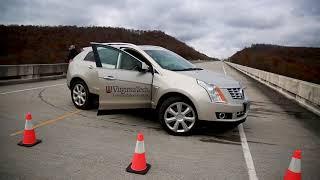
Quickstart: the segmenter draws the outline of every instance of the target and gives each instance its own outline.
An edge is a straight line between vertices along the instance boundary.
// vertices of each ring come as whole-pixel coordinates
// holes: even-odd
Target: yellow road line
[[[44,121],[34,126],[34,129],[50,124],[51,124],[60,120],[62,120],[66,118],[75,114],[79,113],[82,110],[75,110],[77,111],[73,111],[62,115],[56,118]],[[23,130],[19,130],[21,131],[18,131],[14,133],[10,134],[10,136],[14,136],[20,134],[21,134],[25,131]]]

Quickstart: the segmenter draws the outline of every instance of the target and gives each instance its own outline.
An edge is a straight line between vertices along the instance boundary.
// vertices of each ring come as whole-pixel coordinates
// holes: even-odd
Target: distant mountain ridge
[[[204,54],[197,51],[185,43],[180,41],[173,37],[168,35],[161,31],[147,31],[126,29],[122,28],[106,27],[88,27],[66,26],[33,26],[29,25],[25,26],[13,25],[6,26],[4,25],[0,25],[0,64],[23,64],[46,63],[57,63],[64,62],[67,57],[68,48],[71,44],[75,44],[78,47],[90,46],[89,42],[125,42],[137,44],[156,45],[164,47],[177,53],[187,59],[191,60],[195,60],[199,59],[204,60],[215,59],[209,57]]]
[[[230,61],[239,64],[267,71],[302,80],[315,83],[320,84],[320,48],[310,47],[291,47],[274,45],[264,44],[255,44],[250,47],[237,52],[229,58]]]

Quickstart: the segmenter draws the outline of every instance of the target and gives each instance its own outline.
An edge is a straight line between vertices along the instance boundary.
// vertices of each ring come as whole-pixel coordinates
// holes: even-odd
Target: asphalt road
[[[237,127],[233,128],[226,124],[214,123],[205,125],[192,136],[184,137],[169,136],[161,127],[151,112],[141,111],[120,111],[97,117],[97,110],[79,111],[72,104],[67,86],[65,84],[65,79],[60,80],[14,85],[0,87],[0,119],[1,123],[0,140],[0,179],[239,179],[249,179],[248,169],[239,132]],[[246,91],[252,103],[250,114],[243,126],[256,174],[259,179],[281,179],[289,165],[292,153],[296,149],[302,149],[302,171],[303,179],[320,179],[320,118],[306,110],[267,87],[247,77],[228,66],[219,62],[209,63],[197,63],[198,66],[229,75],[240,81],[247,87]],[[144,133],[147,158],[148,163],[152,165],[151,170],[144,176],[126,173],[125,169],[130,162],[134,151],[136,135],[140,131]],[[26,148],[15,145],[21,140],[21,131],[24,127],[24,116],[26,112],[31,112],[33,116],[33,123],[39,127],[36,129],[37,135],[43,142],[31,148]]]

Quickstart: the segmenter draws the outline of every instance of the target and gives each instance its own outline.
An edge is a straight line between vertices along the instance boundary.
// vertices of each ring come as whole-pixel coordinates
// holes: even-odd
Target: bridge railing
[[[233,63],[227,62],[227,64],[243,73],[264,84],[274,89],[291,99],[293,99],[303,106],[320,116],[320,85],[288,77],[273,73],[253,68]]]
[[[68,68],[68,64],[66,63],[60,63],[56,64],[36,64],[14,65],[0,65],[0,84],[4,84],[17,83],[34,81],[41,80],[56,79],[65,77]]]

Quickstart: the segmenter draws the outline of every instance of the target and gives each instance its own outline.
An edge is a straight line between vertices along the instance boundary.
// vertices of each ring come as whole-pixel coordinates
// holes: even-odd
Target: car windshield
[[[197,67],[182,57],[173,52],[166,50],[145,50],[146,53],[150,56],[163,68],[168,70],[177,71],[199,70],[201,69],[199,68],[195,68]]]

